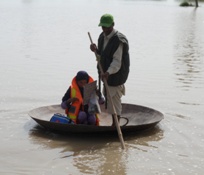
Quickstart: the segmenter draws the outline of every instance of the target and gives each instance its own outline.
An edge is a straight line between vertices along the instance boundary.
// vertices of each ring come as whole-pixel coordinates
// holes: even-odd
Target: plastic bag
[[[92,94],[91,95],[88,106],[88,112],[91,114],[101,113],[101,111],[98,100],[98,95],[97,97],[96,92],[95,92]]]
[[[62,115],[62,114],[57,113],[53,115],[50,120],[52,122],[58,123],[69,124],[76,124],[67,116]]]

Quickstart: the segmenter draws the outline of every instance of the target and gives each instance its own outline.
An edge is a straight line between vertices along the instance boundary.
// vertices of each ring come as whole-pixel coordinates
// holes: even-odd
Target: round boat
[[[87,125],[77,124],[66,124],[60,123],[50,122],[51,117],[56,113],[61,113],[59,114],[65,115],[65,113],[64,109],[62,109],[60,105],[52,105],[50,106],[45,106],[34,109],[30,111],[29,112],[29,116],[37,122],[38,124],[47,129],[53,131],[61,132],[65,134],[68,133],[100,133],[113,132],[117,132],[117,131],[116,127],[111,126],[112,120],[112,115],[108,114],[104,107],[104,105],[101,105],[101,112],[99,115],[100,122],[100,126]],[[162,113],[154,109],[146,107],[133,104],[127,104],[123,103],[122,106],[122,113],[120,121],[121,131],[124,132],[133,132],[152,128],[160,122],[164,117]]]

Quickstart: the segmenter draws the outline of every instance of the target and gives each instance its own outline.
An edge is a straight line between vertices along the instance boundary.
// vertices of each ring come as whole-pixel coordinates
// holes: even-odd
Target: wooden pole
[[[112,106],[114,112],[113,117],[114,115],[114,119],[116,126],[119,138],[121,143],[122,149],[125,149],[125,146],[123,137],[120,126],[119,125],[119,124],[116,112],[115,107],[112,100],[108,86],[107,81],[106,79],[103,80],[104,82],[107,93],[108,97],[109,95],[110,102]],[[97,54],[95,51],[95,54],[98,64],[100,71],[102,74],[104,73]],[[88,31],[88,35],[91,42],[92,45],[93,43],[93,42],[90,34]]]

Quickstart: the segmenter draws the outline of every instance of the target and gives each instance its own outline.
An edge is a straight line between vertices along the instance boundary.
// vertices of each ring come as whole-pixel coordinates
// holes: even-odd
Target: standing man
[[[115,29],[114,28],[114,19],[112,15],[110,14],[104,14],[101,18],[98,26],[101,26],[103,32],[99,35],[98,42],[98,49],[96,45],[97,44],[91,44],[90,48],[93,52],[97,53],[100,57],[100,63],[102,67],[104,74],[101,75],[102,79],[106,79],[112,100],[117,114],[118,120],[119,122],[122,110],[121,99],[122,95],[125,95],[125,88],[124,84],[128,78],[130,62],[129,55],[129,46],[127,38],[121,33]],[[110,102],[109,97],[107,97],[105,91],[106,93],[105,87],[104,89],[104,94],[107,100],[107,107],[110,114],[112,114],[113,120],[112,126],[115,126],[114,117],[114,112],[112,106]]]

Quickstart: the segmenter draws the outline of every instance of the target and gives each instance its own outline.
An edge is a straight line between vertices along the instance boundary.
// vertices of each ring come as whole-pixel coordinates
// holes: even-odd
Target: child
[[[99,119],[97,115],[88,113],[88,105],[83,105],[83,89],[86,84],[94,81],[92,77],[88,75],[89,74],[85,71],[79,71],[75,77],[73,78],[70,86],[66,92],[62,99],[61,107],[64,109],[65,109],[67,115],[77,124],[80,124],[97,125],[98,127],[99,123]]]

